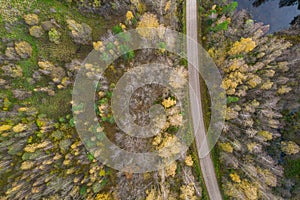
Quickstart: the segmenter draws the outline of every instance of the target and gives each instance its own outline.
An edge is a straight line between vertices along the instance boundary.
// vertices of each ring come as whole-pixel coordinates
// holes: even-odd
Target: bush
[[[33,25],[37,25],[39,23],[39,19],[37,15],[35,14],[28,14],[24,16],[25,23],[31,26]]]
[[[29,30],[30,35],[34,37],[38,38],[42,36],[44,32],[41,26],[32,26]]]
[[[22,41],[15,44],[15,49],[18,55],[22,58],[28,58],[32,56],[32,49],[31,45],[28,42]]]
[[[49,39],[50,41],[56,44],[59,44],[60,43],[60,39],[61,33],[56,30],[55,28],[51,28],[51,29],[48,33]]]
[[[116,34],[123,32],[123,30],[121,26],[117,25],[113,27],[112,31],[115,35]]]

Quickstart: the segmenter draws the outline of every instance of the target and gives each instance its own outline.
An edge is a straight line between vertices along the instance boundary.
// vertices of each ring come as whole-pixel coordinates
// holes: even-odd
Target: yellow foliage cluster
[[[24,41],[20,41],[22,42],[17,42],[15,45],[15,49],[18,55],[22,58],[27,58],[32,56],[32,49],[31,45],[28,42]]]
[[[264,90],[268,90],[272,88],[273,84],[274,83],[269,80],[268,80],[262,84],[261,89]]]
[[[260,105],[260,102],[255,99],[251,102],[251,105],[256,108]]]
[[[28,108],[24,107],[20,107],[18,110],[19,112],[23,112],[28,111]]]
[[[157,148],[160,156],[164,158],[167,158],[177,154],[180,153],[180,148],[182,145],[179,140],[175,135],[172,135],[168,134],[163,140],[162,142]]]
[[[273,136],[271,135],[273,134],[267,131],[259,131],[258,134],[259,136],[263,137],[263,138],[265,141],[272,140]]]
[[[168,117],[167,116],[167,121],[164,125],[162,130],[164,130],[171,126],[177,126],[175,127],[182,126],[183,121],[183,117],[181,113],[180,112],[180,107],[178,106],[173,106],[173,107],[166,109],[166,113]]]
[[[13,131],[17,133],[24,131],[26,129],[26,125],[24,124],[19,123],[19,124],[13,127]]]
[[[230,153],[234,152],[233,151],[233,148],[231,144],[229,143],[219,143],[220,148],[224,151]]]
[[[152,31],[154,30],[148,29],[144,29],[147,28],[157,28],[159,27],[159,23],[156,15],[151,13],[148,13],[148,12],[141,16],[140,20],[136,29],[137,31],[141,36],[150,39],[148,38],[153,38],[154,35],[152,35],[156,33]]]
[[[234,199],[240,199],[253,200],[257,200],[258,198],[258,191],[257,186],[253,183],[251,183],[247,180],[243,180],[239,183],[235,183],[227,182],[224,186],[223,184],[225,194],[228,196],[233,198]]]
[[[238,112],[233,109],[229,107],[226,109],[226,118],[224,119],[229,120],[234,119],[238,117]]]
[[[224,52],[225,50],[221,48],[216,49],[213,47],[209,49],[208,52],[211,57],[212,57],[216,64],[216,65],[221,66],[224,62],[226,58],[227,53],[226,55]]]
[[[180,191],[181,191],[180,198],[180,199],[184,200],[188,199],[189,200],[195,200],[198,198],[195,195],[195,189],[193,185],[191,184],[189,185],[185,185],[181,186]]]
[[[21,67],[22,66],[16,65],[11,68],[12,69],[11,73],[12,71],[11,77],[15,78],[18,77],[22,77],[23,75],[23,71]]]
[[[32,187],[31,192],[34,194],[40,193],[42,188],[40,187]]]
[[[274,77],[274,76],[276,72],[273,70],[265,70],[264,73],[265,76],[270,77]]]
[[[231,173],[230,176],[232,180],[233,181],[237,183],[240,183],[241,181],[240,176],[236,173]]]
[[[106,174],[106,173],[104,169],[101,169],[99,173],[99,176],[105,176]]]
[[[249,144],[248,142],[247,147],[250,152],[253,152],[254,148],[255,149],[257,145],[257,143],[253,142],[250,143]]]
[[[109,112],[108,109],[108,104],[106,103],[104,103],[100,105],[99,104],[98,108],[100,112],[99,115],[101,117],[109,117],[110,115],[111,114],[107,112]]]
[[[20,184],[17,184],[15,181],[12,185],[12,187],[7,190],[6,195],[9,195],[16,192],[17,191],[21,190],[19,189],[24,185]],[[7,200],[7,198],[6,198],[3,200]]]
[[[163,200],[163,198],[159,192],[153,188],[149,191],[146,191],[146,193],[147,195],[145,200]]]
[[[135,6],[139,13],[143,13],[145,9],[145,5],[139,0],[130,0],[133,5]]]
[[[172,165],[167,166],[165,170],[166,170],[166,176],[169,177],[169,176],[174,177],[176,175],[176,171],[177,167],[176,161],[171,164]]]
[[[279,88],[277,92],[277,93],[281,95],[284,94],[285,94],[291,91],[293,89],[287,86],[283,86]]]
[[[95,200],[113,200],[112,196],[108,193],[100,193],[96,195]]]
[[[26,152],[28,152],[32,153],[36,151],[36,149],[39,149],[44,148],[49,145],[50,145],[50,142],[49,141],[45,141],[41,143],[29,144],[24,148],[25,153]]]
[[[29,31],[30,35],[35,37],[38,38],[42,36],[44,32],[41,26],[33,26],[31,27],[30,27]]]
[[[26,161],[22,163],[20,168],[23,170],[27,170],[32,168],[34,165],[35,164],[31,161]]]
[[[288,71],[289,69],[288,64],[289,66],[289,62],[285,61],[281,62],[276,63],[278,64],[278,69],[279,69],[284,72]]]
[[[247,180],[243,180],[239,186],[240,187],[247,198],[247,199],[251,200],[255,200],[258,199],[258,191],[257,187],[253,184],[252,184],[248,181]]]
[[[233,63],[230,65],[228,69],[224,69],[224,71],[228,72],[231,71],[235,71],[239,69],[241,67],[240,62],[238,59],[234,59]]]
[[[93,46],[95,50],[99,51],[103,48],[104,51],[103,42],[101,41],[96,41],[98,42],[93,42]]]
[[[122,23],[119,24],[119,25],[122,29],[124,32],[126,28],[126,25]]]
[[[5,131],[9,130],[13,127],[10,125],[4,125],[0,126],[0,133],[4,132]]]
[[[39,67],[45,70],[49,70],[50,71],[54,68],[56,67],[50,62],[48,61],[39,61],[38,64]]]
[[[20,16],[21,16],[26,12],[28,11],[28,8],[31,8],[33,3],[37,2],[37,0],[21,0],[23,1],[15,0],[9,0],[11,1],[5,0],[0,0],[0,14],[3,21],[7,22],[12,24],[18,20]]]
[[[247,81],[247,83],[251,88],[255,88],[256,86],[262,82],[262,80],[259,76],[255,75],[251,75],[250,79]]]
[[[163,100],[162,105],[166,108],[168,108],[176,104],[176,100],[171,99],[171,97],[168,98]]]
[[[239,54],[243,52],[247,53],[253,50],[256,46],[255,40],[254,42],[252,39],[253,38],[241,38],[241,40],[240,41],[236,41],[233,45],[229,52],[230,55],[234,55]]]
[[[39,20],[38,15],[34,14],[26,14],[28,15],[24,15],[23,17],[25,21],[25,23],[31,26],[33,25],[37,25],[39,22]]]
[[[185,162],[186,165],[191,167],[192,165],[193,167],[193,160],[191,155],[190,155],[186,157]]]
[[[296,143],[292,141],[287,141],[289,142],[282,141],[281,144],[281,148],[283,152],[289,155],[295,154],[299,153],[300,149],[300,148]]]
[[[7,98],[8,97],[4,98],[4,104],[2,109],[4,110],[2,111],[7,111],[9,107],[10,103],[9,99]]]
[[[259,168],[257,170],[258,174],[260,174],[260,178],[261,176],[266,184],[272,187],[276,187],[277,183],[277,179],[275,175],[270,172],[271,171],[267,169],[263,169]]]
[[[131,12],[133,11],[127,11],[126,16],[126,20],[129,21],[133,19],[134,17],[133,13]]]
[[[170,9],[171,5],[171,0],[169,0],[166,4],[164,10],[166,12]]]
[[[246,80],[247,77],[245,75],[238,71],[233,71],[235,72],[231,72],[225,79],[223,79],[222,83],[222,87],[225,89],[227,94],[232,95],[235,93],[235,89],[236,89],[238,85],[242,84],[244,80]]]
[[[152,145],[157,146],[161,143],[162,139],[161,135],[156,135],[158,136],[154,137],[152,144]]]

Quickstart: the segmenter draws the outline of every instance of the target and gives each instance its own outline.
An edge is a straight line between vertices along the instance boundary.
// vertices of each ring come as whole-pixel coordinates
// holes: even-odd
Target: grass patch
[[[284,173],[285,177],[295,179],[298,181],[300,180],[300,158],[296,159],[289,159],[285,161],[284,170],[285,168]]]
[[[94,14],[80,12],[78,9],[65,2],[55,1],[55,5],[52,0],[40,0],[37,4],[37,8],[44,8],[39,15],[40,17],[44,16],[44,20],[48,20],[48,19],[52,18],[56,19],[59,24],[63,26],[67,25],[65,21],[68,17],[74,19],[78,22],[83,23],[85,23],[89,25],[93,28],[92,36],[93,40],[99,40],[101,35],[106,32],[107,29],[113,25],[111,24],[115,24],[115,20],[111,20],[108,24],[106,20],[105,22],[101,17]],[[49,13],[50,8],[53,8],[57,11],[53,13]],[[30,10],[32,11],[36,8],[34,7]],[[115,19],[118,20],[120,19]]]
[[[31,44],[33,52],[31,58],[19,60],[15,64],[21,66],[23,73],[23,77],[19,78],[11,79],[12,90],[15,89],[23,89],[30,91],[37,87],[48,86],[49,77],[43,77],[42,80],[35,84],[31,84],[27,78],[32,78],[33,72],[39,68],[37,64],[38,60],[48,60],[57,66],[61,66],[75,58],[79,58],[84,59],[89,54],[92,49],[91,46],[76,45],[69,35],[69,31],[66,25],[66,19],[71,18],[80,23],[85,23],[91,26],[93,30],[93,39],[100,39],[100,35],[104,33],[108,27],[102,19],[101,17],[93,14],[81,14],[78,9],[64,2],[49,0],[40,0],[30,4],[30,7],[26,8],[18,15],[18,22],[11,24],[9,33],[5,28],[5,20],[1,14],[0,23],[0,34],[1,38],[7,38],[13,41],[25,41]],[[33,93],[32,97],[20,102],[13,98],[11,91],[2,91],[15,103],[23,103],[38,107],[39,112],[55,118],[70,112],[71,90],[63,90],[57,92],[52,98],[45,93]],[[49,41],[47,32],[46,30],[41,38],[34,38],[29,33],[29,26],[26,25],[22,19],[25,14],[32,13],[35,9],[39,9],[40,13],[38,14],[40,23],[47,20],[54,19],[61,27],[56,29],[61,32],[61,43],[57,45]],[[50,12],[51,8],[55,9],[55,12]],[[16,3],[15,1],[10,3]]]
[[[1,37],[4,38],[8,38],[14,40],[20,41],[24,41],[29,42],[32,48],[32,54],[31,58],[27,59],[21,59],[20,61],[16,62],[16,65],[19,65],[22,69],[23,73],[23,77],[21,78],[16,78],[11,80],[12,84],[15,88],[20,88],[28,90],[32,90],[33,89],[33,85],[29,83],[26,79],[33,76],[32,75],[34,70],[37,69],[37,61],[39,48],[38,50],[38,41],[28,34],[28,28],[23,24],[16,24],[11,28],[11,32],[9,34],[5,29],[0,32]],[[5,26],[2,23],[1,26]]]
[[[47,94],[43,93],[34,93],[34,95],[27,100],[31,105],[36,106],[37,106],[38,112],[41,114],[46,114],[48,118],[49,117],[52,118],[57,119],[62,116],[65,116],[71,112],[71,106],[70,102],[72,98],[71,91],[71,89],[67,89],[63,90],[58,90],[54,96],[48,96]]]

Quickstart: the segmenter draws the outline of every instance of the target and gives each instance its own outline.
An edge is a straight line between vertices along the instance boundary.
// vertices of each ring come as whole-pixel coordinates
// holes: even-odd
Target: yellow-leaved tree
[[[112,196],[108,193],[100,193],[96,195],[95,200],[113,200]]]
[[[151,13],[149,13],[147,12],[141,16],[139,23],[138,21],[137,31],[141,36],[146,38],[149,39],[153,37],[153,34],[155,34],[155,32],[153,32],[153,30],[146,28],[157,28],[159,27],[159,23],[156,15]]]
[[[296,143],[292,141],[287,141],[289,142],[282,141],[281,144],[281,148],[283,152],[289,155],[296,154],[300,152],[300,148]]]

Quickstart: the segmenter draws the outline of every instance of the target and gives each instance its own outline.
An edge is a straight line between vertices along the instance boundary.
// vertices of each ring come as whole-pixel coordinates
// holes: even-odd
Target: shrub
[[[60,43],[60,39],[61,33],[56,30],[55,28],[51,28],[51,29],[48,33],[49,39],[50,41],[56,44],[59,44]]]

